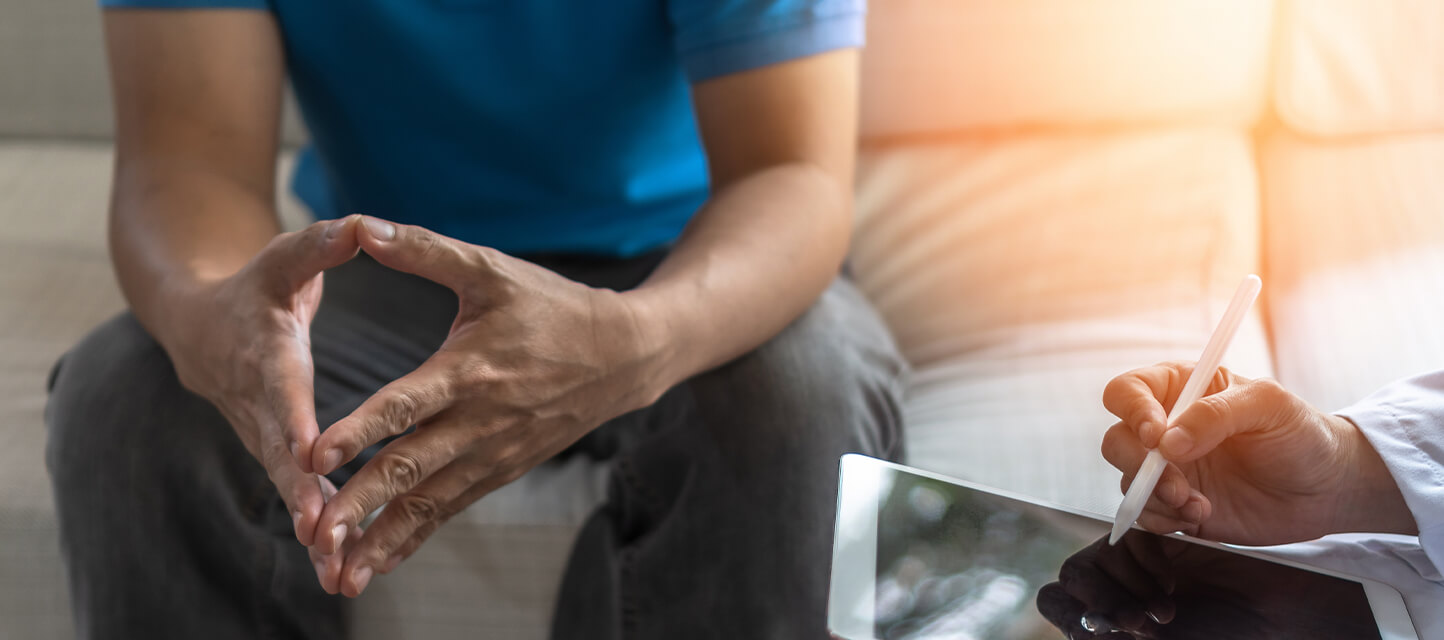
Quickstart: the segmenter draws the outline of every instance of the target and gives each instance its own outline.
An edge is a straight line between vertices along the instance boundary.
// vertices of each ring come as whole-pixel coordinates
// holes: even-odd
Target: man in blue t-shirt
[[[109,232],[116,273],[130,307],[67,354],[52,377],[49,458],[81,637],[340,637],[339,593],[354,597],[417,550],[448,517],[558,455],[584,455],[613,464],[607,501],[582,528],[564,577],[551,631],[556,638],[822,638],[838,455],[850,451],[897,456],[901,363],[883,326],[839,270],[848,245],[862,0],[621,0],[613,3],[477,0],[102,0],[116,106],[117,156]],[[288,76],[311,134],[290,186],[322,222],[281,234],[274,208],[281,97]]]

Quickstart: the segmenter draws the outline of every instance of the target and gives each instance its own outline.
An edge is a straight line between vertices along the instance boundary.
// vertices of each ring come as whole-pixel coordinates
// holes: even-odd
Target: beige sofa
[[[1116,372],[1159,360],[1195,357],[1239,277],[1258,270],[1267,282],[1263,303],[1236,343],[1227,363],[1246,375],[1273,375],[1322,407],[1338,407],[1399,376],[1444,365],[1444,6],[1435,0],[1089,0],[874,0],[864,77],[864,111],[854,261],[859,280],[886,316],[917,370],[907,406],[912,464],[1109,514],[1117,503],[1117,475],[1096,454],[1100,434],[1112,421],[1097,401],[1103,384]],[[56,357],[90,327],[122,308],[102,243],[110,161],[109,118],[96,12],[88,1],[0,0],[0,416],[0,638],[64,638],[72,634],[43,458],[44,373]],[[540,469],[460,515],[399,571],[376,584],[351,610],[358,638],[541,638],[571,534],[599,496],[602,469],[581,464]],[[290,225],[305,218],[288,200],[283,209]]]

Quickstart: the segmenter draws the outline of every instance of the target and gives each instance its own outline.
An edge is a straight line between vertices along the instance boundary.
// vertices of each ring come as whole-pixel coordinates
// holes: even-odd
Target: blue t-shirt
[[[293,176],[292,189],[323,219],[359,212],[429,228],[446,235],[511,252],[566,252],[630,256],[671,243],[708,194],[706,164],[690,102],[689,83],[835,49],[862,45],[864,0],[99,0],[104,7],[194,8],[245,8],[273,11],[282,32],[289,74],[312,138]]]

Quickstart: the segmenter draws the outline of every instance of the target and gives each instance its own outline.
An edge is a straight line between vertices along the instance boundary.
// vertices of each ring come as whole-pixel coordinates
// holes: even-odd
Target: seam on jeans
[[[645,535],[640,538],[623,542],[618,552],[619,572],[617,590],[617,599],[619,611],[619,632],[622,638],[632,638],[637,633],[638,619],[641,614],[641,604],[635,599],[634,590],[630,588],[636,581],[636,544],[646,537]],[[660,506],[660,497],[641,481],[632,463],[624,454],[615,461],[615,469],[618,479],[632,491],[631,499],[642,503],[649,512]]]
[[[640,603],[633,597],[628,585],[635,582],[636,570],[636,549],[628,548],[620,551],[620,577],[618,587],[618,604],[620,611],[620,618],[619,625],[622,638],[631,638],[637,633],[638,621],[642,612]]]
[[[640,549],[664,523],[671,512],[660,495],[641,479],[632,461],[624,455],[616,460],[616,472],[621,481],[632,490],[631,499],[641,503],[649,516],[661,515],[661,517],[649,517],[649,526],[643,535],[623,543],[618,551],[619,571],[617,590],[617,599],[619,611],[619,630],[622,638],[636,637],[641,619],[646,612],[644,602],[636,596],[637,568]]]

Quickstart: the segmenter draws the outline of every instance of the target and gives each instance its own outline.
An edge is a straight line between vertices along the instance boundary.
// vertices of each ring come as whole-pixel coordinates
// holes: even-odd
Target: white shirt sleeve
[[[1356,424],[1380,455],[1396,481],[1419,527],[1419,541],[1429,563],[1415,563],[1422,577],[1435,582],[1442,580],[1438,567],[1444,567],[1444,370],[1404,380],[1384,388],[1365,399],[1337,413]]]

